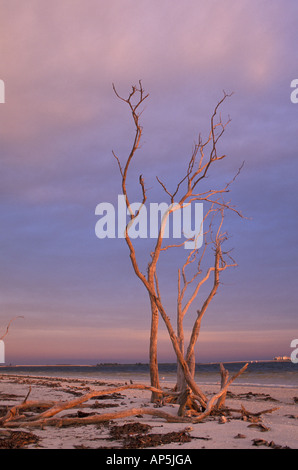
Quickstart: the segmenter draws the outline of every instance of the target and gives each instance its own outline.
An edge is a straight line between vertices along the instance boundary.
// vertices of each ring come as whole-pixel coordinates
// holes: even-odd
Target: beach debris
[[[80,419],[80,424],[98,423],[102,421],[120,418],[124,416],[135,416],[144,414],[148,414],[165,419],[169,422],[200,422],[214,413],[218,415],[219,408],[223,407],[228,386],[241,374],[247,369],[248,362],[237,373],[228,379],[228,373],[221,364],[221,370],[222,378],[220,391],[212,396],[208,401],[202,401],[202,396],[193,393],[188,391],[184,396],[179,397],[180,405],[178,416],[174,416],[161,410],[155,409],[142,410],[133,408],[129,410],[122,411],[112,414],[89,416],[81,419],[77,417],[71,418],[54,418],[54,416],[66,409],[77,407],[90,400],[111,399],[113,400],[126,398],[118,392],[128,389],[150,390],[156,395],[164,397],[162,404],[165,404],[165,397],[180,395],[182,394],[137,384],[124,385],[110,390],[100,391],[90,390],[82,395],[79,391],[77,399],[64,402],[60,401],[52,404],[36,402],[29,402],[26,397],[25,402],[10,409],[7,414],[0,418],[0,424],[7,426],[14,424],[19,427],[22,425],[31,427],[51,425],[68,426],[72,424],[77,424],[77,419]],[[34,416],[13,419],[22,410],[29,410],[33,408],[40,407],[46,409],[34,418]],[[37,383],[44,385],[43,378],[38,378]],[[30,378],[24,379],[26,383],[32,384]],[[60,385],[61,380],[56,383],[54,379],[51,384]],[[47,380],[45,385],[49,386],[49,381]]]
[[[228,422],[228,420],[223,414],[221,417],[220,415],[219,421],[218,419],[219,424],[224,424]]]
[[[212,438],[208,436],[191,436],[192,439],[202,440],[207,441],[212,440]]]
[[[68,426],[96,424],[129,417],[141,417],[148,415],[158,418],[170,423],[198,423],[204,420],[217,418],[222,424],[232,419],[240,419],[254,423],[259,423],[261,414],[274,412],[277,408],[268,409],[255,413],[250,412],[242,406],[240,410],[223,407],[223,403],[219,400],[227,391],[228,386],[247,368],[247,363],[242,369],[229,379],[223,381],[220,390],[209,398],[205,408],[201,408],[199,397],[188,390],[183,394],[169,390],[160,389],[142,384],[131,384],[111,387],[109,383],[105,385],[110,388],[91,390],[72,399],[47,402],[28,400],[31,389],[22,403],[0,410],[0,426],[7,428],[35,427],[40,428],[47,426]],[[164,399],[160,402],[163,406],[166,402],[168,410],[166,411],[154,406],[129,407],[126,396],[121,393],[127,390],[139,390],[155,392]],[[78,413],[74,415],[63,415],[59,413],[75,408],[111,408],[120,406],[110,400],[120,400],[124,407],[119,410],[103,413]],[[168,404],[171,400],[179,401],[179,413],[173,404]],[[106,404],[98,402],[104,399],[109,400]],[[95,404],[89,402],[96,399]],[[238,416],[232,415],[236,411]],[[173,412],[168,411],[172,407]]]
[[[247,421],[253,423],[257,423],[261,420],[260,419],[259,417],[251,416],[245,414],[245,415],[242,416],[242,419],[243,421]]]
[[[90,405],[90,408],[94,409],[111,408],[119,407],[120,405],[117,403],[99,403],[97,400],[94,404]]]
[[[66,414],[62,417],[67,418],[76,418],[74,417],[80,418],[84,418],[88,416],[92,416],[96,413],[93,412],[93,413],[84,412],[80,410],[78,410],[77,413],[70,414]]]
[[[192,441],[189,432],[193,428],[186,428],[181,431],[162,434],[158,433],[147,433],[153,428],[149,424],[138,423],[127,423],[123,425],[115,425],[110,428],[110,432],[111,440],[122,440],[122,448],[128,449],[133,448],[155,447],[157,446],[174,442],[182,443]]]
[[[246,438],[246,435],[239,433],[235,436],[234,435],[234,439],[242,439]]]
[[[184,429],[186,432],[190,432],[193,431],[193,427],[189,426]]]
[[[154,403],[153,407],[156,408],[160,408],[164,406],[164,405],[162,401],[157,401],[159,402]]]
[[[280,401],[272,397],[268,394],[251,392],[251,391],[243,393],[237,394],[231,393],[233,392],[228,391],[227,394],[227,398],[234,399],[242,399],[258,401],[267,401],[278,402]]]
[[[267,441],[263,439],[253,439],[252,441],[254,446],[265,446],[269,447],[270,445],[271,444]]]
[[[1,432],[0,435],[0,449],[17,449],[22,448],[30,444],[37,444],[40,439],[39,437],[30,432],[18,431],[9,431],[9,434]]]
[[[77,411],[77,415],[79,418],[83,418],[87,416],[93,415],[95,413],[91,413],[83,412],[79,410]]]
[[[248,424],[248,428],[254,428],[260,431],[261,432],[266,432],[270,431],[270,428],[261,423],[253,423],[249,425]]]
[[[293,397],[294,404],[298,404],[298,397]]]
[[[65,392],[74,396],[81,396],[83,395],[82,391],[75,390],[68,388],[67,389],[61,388],[61,391]]]
[[[111,427],[109,431],[112,438],[116,440],[117,440],[121,439],[125,434],[125,436],[130,435],[143,433],[147,433],[152,427],[151,425],[135,422],[137,423],[127,423],[123,425],[115,425]]]
[[[278,400],[272,397],[268,394],[262,393],[258,393],[248,392],[248,393],[240,395],[238,396],[241,398],[252,399],[262,401],[267,401],[278,402]]]
[[[192,439],[188,433],[184,430],[176,432],[175,431],[164,434],[153,433],[147,434],[142,434],[130,435],[125,438],[123,444],[123,448],[128,449],[133,449],[151,447],[155,447],[175,442],[176,443],[182,444],[187,442],[191,442]]]
[[[2,400],[6,400],[13,401],[18,400],[22,397],[20,395],[10,394],[5,393],[0,391],[0,399]]]
[[[255,413],[247,411],[243,405],[241,405],[241,409],[242,419],[245,421],[249,421],[255,423],[259,422],[261,415],[271,413],[279,409],[279,407],[272,408],[270,409],[266,409]]]
[[[117,393],[101,394],[101,393],[97,396],[93,396],[89,399],[94,400],[108,400],[106,399],[113,400],[118,400],[126,398],[125,396],[119,393]]]
[[[253,439],[252,441],[254,446],[264,446],[275,449],[289,449],[291,448],[287,446],[283,446],[275,444],[274,441],[270,441],[270,442],[263,439]]]

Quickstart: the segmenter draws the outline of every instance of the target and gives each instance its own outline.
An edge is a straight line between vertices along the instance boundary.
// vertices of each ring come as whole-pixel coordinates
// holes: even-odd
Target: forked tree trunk
[[[188,385],[193,392],[198,398],[203,409],[206,407],[207,399],[203,392],[200,389],[195,382],[191,374],[187,363],[180,349],[179,345],[179,341],[176,335],[172,326],[169,318],[167,315],[159,298],[156,297],[156,304],[163,320],[167,328],[173,348],[175,352],[178,361],[183,371],[185,379]]]
[[[189,388],[185,379],[184,373],[180,363],[178,361],[177,366],[177,379],[176,388],[177,392],[181,393],[182,394]]]
[[[186,381],[184,373],[180,363],[178,361],[177,366],[177,379],[176,388],[178,392],[183,393],[188,389],[189,389],[189,387]],[[195,376],[195,356],[193,352],[190,359],[187,363],[192,379],[194,380]]]
[[[179,347],[182,355],[184,358],[184,336],[183,321],[182,308],[180,295],[180,274],[178,279],[178,294],[177,317],[177,335]],[[184,372],[181,363],[177,360],[177,374],[176,389],[182,396],[189,388],[186,381]]]

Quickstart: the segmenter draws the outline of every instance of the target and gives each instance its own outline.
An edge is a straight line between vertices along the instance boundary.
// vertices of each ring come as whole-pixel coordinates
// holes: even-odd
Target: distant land
[[[139,366],[150,365],[146,362],[143,363],[139,362],[134,363],[132,362],[125,363],[109,362],[104,363],[90,364],[70,364],[66,363],[46,364],[4,364],[0,365],[0,368],[13,367],[17,368],[18,367],[91,367],[101,367],[112,366],[135,365]],[[197,365],[214,365],[222,363],[225,364],[250,363],[256,363],[260,362],[264,363],[275,362],[289,362],[292,360],[288,357],[284,356],[277,356],[272,359],[247,360],[235,361],[229,361],[207,362],[198,362]],[[172,364],[176,364],[176,362],[159,362],[160,365]]]

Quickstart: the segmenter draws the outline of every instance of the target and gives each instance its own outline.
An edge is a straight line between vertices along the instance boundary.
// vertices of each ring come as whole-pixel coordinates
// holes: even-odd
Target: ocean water
[[[149,364],[136,363],[138,364],[102,364],[86,366],[68,365],[38,366],[0,366],[0,374],[10,374],[55,377],[64,377],[93,379],[105,381],[112,381],[123,380],[128,381],[132,380],[136,383],[149,383]],[[236,379],[235,384],[247,384],[259,386],[298,387],[298,365],[291,362],[265,361],[251,362],[246,371]],[[205,384],[218,384],[220,381],[220,365],[215,363],[210,364],[197,364],[196,369],[195,378],[198,383]],[[170,363],[162,363],[159,365],[160,383],[169,382],[175,384],[176,378],[176,364]],[[233,363],[224,363],[225,368],[230,372],[230,376],[237,372],[245,363],[239,362]]]

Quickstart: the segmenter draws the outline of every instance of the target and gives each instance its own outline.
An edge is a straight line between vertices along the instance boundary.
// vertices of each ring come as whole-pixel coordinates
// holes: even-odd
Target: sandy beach
[[[249,413],[255,414],[276,408],[273,412],[264,413],[257,417],[247,417],[236,411],[230,414],[224,411],[217,416],[208,416],[200,423],[184,422],[169,422],[161,417],[147,414],[151,410],[158,410],[177,418],[179,404],[165,403],[160,406],[150,403],[151,392],[147,390],[129,389],[113,392],[113,390],[126,385],[135,386],[125,381],[105,382],[91,379],[10,375],[2,374],[0,378],[0,417],[5,416],[10,408],[27,401],[58,402],[67,402],[77,399],[94,390],[100,394],[77,406],[66,409],[55,415],[56,422],[34,426],[30,424],[19,426],[16,419],[0,424],[0,448],[63,449],[133,449],[142,448],[153,449],[245,449],[298,448],[298,388],[247,386],[234,384],[230,386],[226,401],[226,407],[233,410],[240,410],[242,405]],[[108,420],[109,414],[130,409],[138,410],[137,415]],[[35,415],[38,410],[29,408],[19,411],[18,419],[21,423]],[[209,399],[218,390],[218,385],[202,385],[202,389]],[[87,419],[107,413],[107,419],[101,422],[86,424]],[[165,383],[163,389],[170,390],[169,384]],[[66,423],[59,422],[58,418],[64,418]],[[76,423],[70,424],[72,418]],[[66,418],[70,419],[68,426]]]

